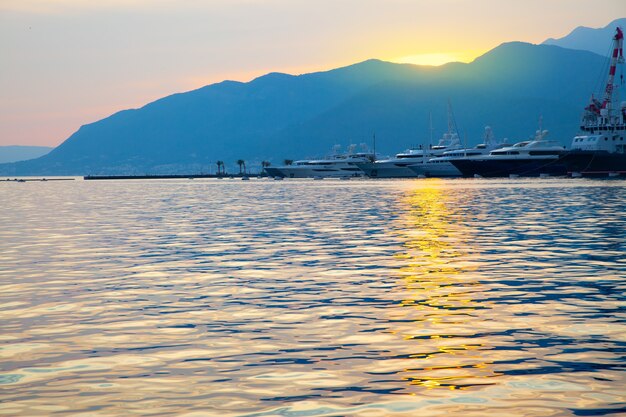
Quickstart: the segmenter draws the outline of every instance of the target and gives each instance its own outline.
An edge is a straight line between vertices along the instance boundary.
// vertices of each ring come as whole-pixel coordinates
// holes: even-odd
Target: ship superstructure
[[[617,27],[612,43],[612,51],[608,75],[606,81],[602,101],[592,95],[589,104],[585,107],[580,128],[581,133],[573,138],[571,145],[571,152],[565,156],[570,174],[581,175],[626,174],[626,100],[619,103],[619,95],[615,93],[624,82],[622,73],[620,73],[619,84],[616,84],[616,75],[618,66],[624,65],[623,46],[624,37],[622,28]]]

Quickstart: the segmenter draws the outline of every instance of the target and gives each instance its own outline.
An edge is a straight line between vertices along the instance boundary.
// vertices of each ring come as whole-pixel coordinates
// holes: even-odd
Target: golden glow
[[[430,389],[458,390],[477,385],[489,385],[485,380],[499,375],[492,370],[492,362],[486,359],[482,351],[488,349],[481,341],[476,339],[472,324],[481,310],[489,309],[485,302],[481,302],[474,297],[480,293],[481,284],[472,275],[474,268],[466,264],[468,254],[459,250],[470,246],[470,230],[463,228],[459,212],[455,212],[455,206],[449,195],[445,181],[434,179],[413,182],[414,188],[409,190],[404,202],[406,204],[400,229],[406,252],[395,257],[405,265],[399,269],[399,275],[406,289],[394,319],[408,324],[395,332],[406,340],[414,340],[416,352],[411,355],[402,377],[409,385]]]
[[[413,64],[417,65],[438,66],[451,62],[462,62],[467,63],[472,61],[483,53],[478,51],[465,51],[461,52],[424,53],[416,54],[399,57],[400,58],[391,59],[392,62]]]
[[[406,56],[393,60],[394,62],[401,63],[406,63],[418,65],[439,66],[451,62],[461,61],[459,58],[452,54],[444,53],[431,53],[427,54],[421,54]]]
[[[427,65],[436,67],[451,62],[462,62],[466,63],[471,62],[489,50],[489,48],[482,49],[449,52],[431,52],[418,54],[406,55],[390,59],[391,62],[396,62],[401,64]]]

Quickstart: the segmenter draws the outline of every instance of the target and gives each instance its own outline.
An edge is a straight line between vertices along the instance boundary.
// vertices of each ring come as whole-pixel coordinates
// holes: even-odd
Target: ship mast
[[[617,63],[624,63],[623,50],[623,33],[620,27],[617,27],[615,36],[613,38],[613,51],[610,66],[609,75],[605,89],[604,99],[602,105],[603,110],[606,108],[610,109],[612,100],[613,86]]]
[[[592,95],[590,101],[589,105],[585,107],[581,128],[584,131],[589,131],[593,132],[597,129],[611,125],[620,120],[614,120],[612,108],[612,104],[614,88],[614,82],[617,64],[624,64],[623,49],[623,32],[621,28],[617,26],[615,35],[613,37],[612,48],[612,52],[609,72],[605,88],[603,101],[601,102]],[[622,124],[625,115],[622,115]]]
[[[433,145],[432,146],[433,140],[433,131],[432,116],[432,112],[429,112],[429,149],[431,149]]]

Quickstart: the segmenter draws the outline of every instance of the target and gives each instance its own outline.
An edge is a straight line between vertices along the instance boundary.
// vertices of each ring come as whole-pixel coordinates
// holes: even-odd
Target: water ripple
[[[431,180],[407,181],[165,181],[0,183],[4,211],[0,219],[0,362],[0,415],[23,415],[278,416],[427,416],[456,415],[558,416],[615,415],[624,412],[626,333],[624,303],[626,267],[626,182],[617,180]]]

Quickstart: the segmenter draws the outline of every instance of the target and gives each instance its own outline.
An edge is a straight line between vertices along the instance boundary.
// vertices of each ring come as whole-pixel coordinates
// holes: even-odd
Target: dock
[[[169,175],[88,175],[83,177],[84,180],[134,180],[157,179],[189,179],[212,178],[238,178],[254,176],[255,177],[260,175],[258,174],[223,174],[219,175],[215,174],[173,174]]]

